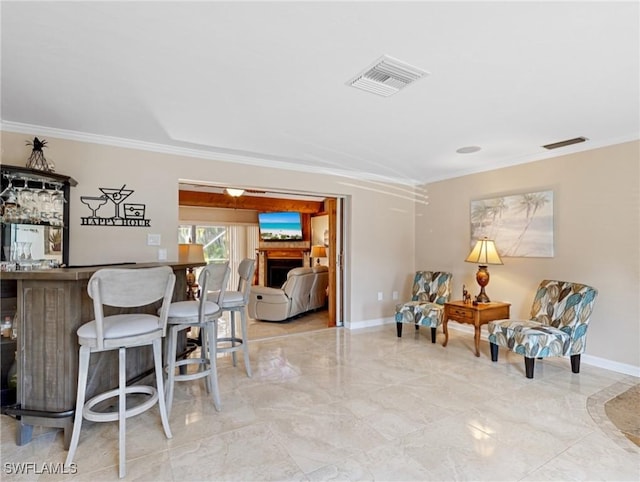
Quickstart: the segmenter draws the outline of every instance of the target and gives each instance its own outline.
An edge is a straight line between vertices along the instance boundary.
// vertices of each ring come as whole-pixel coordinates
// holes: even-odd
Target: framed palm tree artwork
[[[52,254],[60,254],[62,251],[62,228],[56,227],[45,227],[45,254],[51,255]]]
[[[553,191],[545,191],[533,192],[471,201],[470,216],[471,246],[484,237],[494,240],[500,256],[507,257],[554,257],[554,250]]]

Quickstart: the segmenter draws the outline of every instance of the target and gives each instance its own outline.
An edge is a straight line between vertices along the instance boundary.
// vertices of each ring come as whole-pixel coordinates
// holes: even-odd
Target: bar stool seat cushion
[[[170,306],[168,316],[171,320],[171,323],[181,322],[178,318],[183,319],[195,317],[198,318],[200,301],[181,301],[179,302],[173,302]],[[210,316],[220,312],[220,307],[216,303],[209,301],[204,301],[204,316]],[[192,321],[190,320],[185,320],[185,323]]]
[[[152,333],[156,331],[162,332],[162,327],[159,318],[153,315],[140,313],[142,314],[127,314],[107,316],[103,318],[103,337],[105,340],[105,345],[112,345],[106,341],[112,341],[129,337]],[[90,346],[95,346],[97,336],[97,325],[95,319],[80,326],[77,332],[80,344],[86,344]]]
[[[240,307],[245,305],[244,294],[238,291],[225,291],[220,302],[221,307],[225,308],[234,307]],[[215,299],[217,298],[219,292],[210,292],[209,297]]]

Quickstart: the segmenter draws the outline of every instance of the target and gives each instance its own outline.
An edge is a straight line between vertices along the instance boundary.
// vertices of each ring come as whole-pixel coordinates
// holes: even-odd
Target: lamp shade
[[[203,244],[179,244],[179,262],[184,263],[204,263],[205,261],[203,248]]]
[[[468,256],[465,261],[481,265],[495,264],[500,265],[503,263],[497,251],[494,241],[483,238],[482,240],[478,240],[476,244]]]
[[[324,246],[320,245],[319,245],[312,246],[311,257],[316,258],[326,257],[326,249]]]

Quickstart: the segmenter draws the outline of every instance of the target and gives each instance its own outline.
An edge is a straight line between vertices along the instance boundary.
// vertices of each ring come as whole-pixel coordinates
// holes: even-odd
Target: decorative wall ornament
[[[98,196],[81,196],[80,200],[91,212],[91,216],[81,217],[81,225],[86,226],[117,226],[140,227],[150,227],[150,220],[145,218],[146,205],[138,203],[124,203],[135,191],[130,189],[125,189],[126,184],[119,188],[99,188],[103,195]],[[113,205],[113,215],[109,216],[110,210]],[[103,207],[108,204],[110,205],[106,208]],[[102,216],[97,213],[101,211]]]
[[[554,257],[553,202],[553,191],[540,191],[481,200],[471,201],[470,212],[471,236],[471,247],[480,239],[485,237],[494,241],[500,256],[505,257]]]
[[[40,140],[36,137],[31,141],[27,141],[26,146],[32,146],[32,151],[30,156],[27,161],[26,166],[27,168],[39,170],[47,172],[53,172],[55,167],[54,163],[44,157],[43,149],[47,147],[47,140]]]

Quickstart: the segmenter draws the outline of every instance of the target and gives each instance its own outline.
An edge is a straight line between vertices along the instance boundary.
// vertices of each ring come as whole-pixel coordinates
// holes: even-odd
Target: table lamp
[[[319,266],[320,264],[320,259],[318,258],[322,258],[326,257],[326,249],[324,246],[320,245],[314,245],[316,246],[312,246],[311,256],[312,258],[316,258],[316,265]]]
[[[478,303],[489,303],[490,299],[485,292],[485,287],[488,285],[490,277],[487,267],[488,264],[502,265],[503,263],[497,251],[494,240],[488,240],[486,237],[481,240],[477,240],[476,244],[468,256],[464,261],[479,264],[479,268],[476,274],[476,280],[482,289],[476,299]]]
[[[200,264],[205,263],[204,253],[202,244],[190,244],[179,244],[179,262],[187,264],[191,263],[196,264]],[[188,267],[186,276],[187,292],[187,300],[195,300],[198,289],[198,285],[196,282],[196,276],[193,271],[193,267]]]

